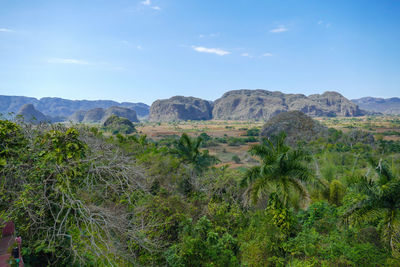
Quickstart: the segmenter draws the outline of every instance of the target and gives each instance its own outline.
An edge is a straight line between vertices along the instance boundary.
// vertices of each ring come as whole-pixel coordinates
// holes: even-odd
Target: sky
[[[288,93],[301,93],[307,95],[329,91],[336,91],[351,99],[366,96],[385,97],[400,97],[400,1],[394,0],[283,0],[279,1],[259,0],[111,0],[0,0],[0,95],[21,95],[35,97],[59,97],[71,99],[106,99],[122,101],[151,103],[157,99],[163,99],[176,95],[193,96],[214,101],[227,91],[237,89],[263,89]]]

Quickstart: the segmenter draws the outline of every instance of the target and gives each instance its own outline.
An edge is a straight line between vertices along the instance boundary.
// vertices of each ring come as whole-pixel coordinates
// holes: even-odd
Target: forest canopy
[[[117,131],[82,125],[41,124],[37,126],[0,119],[0,221],[14,221],[18,234],[23,240],[23,257],[27,266],[295,266],[400,266],[400,158],[394,142],[364,140],[362,136],[330,129],[327,135],[316,140],[288,146],[284,132],[270,138],[263,138],[248,150],[255,164],[246,168],[232,168],[222,163],[206,149],[218,140],[204,133],[196,137],[184,134],[177,138],[154,140],[135,132]],[[247,131],[248,136],[257,138],[258,130],[252,128]],[[115,119],[104,127],[125,125]]]

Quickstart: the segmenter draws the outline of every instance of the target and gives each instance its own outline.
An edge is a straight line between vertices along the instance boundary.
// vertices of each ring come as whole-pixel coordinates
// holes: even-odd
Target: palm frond
[[[240,185],[242,187],[248,186],[256,180],[260,175],[261,171],[261,167],[259,166],[255,166],[247,170],[245,175],[243,179],[241,180]]]
[[[301,181],[301,180],[294,178],[289,178],[291,182],[290,184],[294,187],[297,192],[299,193],[303,200],[306,205],[307,206],[310,200],[310,196],[308,191],[304,185]]]

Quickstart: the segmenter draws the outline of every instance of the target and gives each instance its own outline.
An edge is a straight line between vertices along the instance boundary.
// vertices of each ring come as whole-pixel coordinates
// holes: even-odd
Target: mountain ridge
[[[385,98],[369,97],[361,97],[363,98],[355,99],[350,100],[355,103],[363,109],[366,110],[374,112],[380,112],[386,114],[400,115],[400,98],[398,97]]]
[[[56,97],[43,97],[38,99],[33,97],[0,95],[0,114],[6,117],[9,112],[16,114],[24,104],[32,104],[36,110],[42,113],[53,121],[66,121],[72,118],[73,121],[82,121],[86,112],[95,109],[100,108],[105,110],[113,106],[131,109],[135,111],[139,120],[148,119],[152,121],[197,120],[208,120],[212,119],[223,120],[267,120],[273,116],[285,111],[299,110],[312,117],[321,116],[342,116],[347,117],[371,114],[400,114],[400,98],[396,97],[384,99],[385,98],[366,97],[350,100],[339,93],[334,91],[328,91],[321,94],[312,94],[307,96],[303,94],[288,94],[278,91],[270,91],[262,89],[239,89],[225,92],[222,96],[214,101],[206,100],[190,96],[174,96],[168,99],[160,99],[153,102],[151,107],[144,103],[120,102],[109,100],[73,100]]]
[[[117,106],[129,108],[135,110],[138,116],[142,118],[148,116],[150,106],[140,102],[136,103],[130,102],[118,102],[111,100],[73,100],[56,97],[45,97],[38,99],[33,97],[0,95],[0,113],[7,116],[8,113],[17,113],[24,104],[33,104],[36,109],[44,114],[44,115],[52,117],[62,117],[66,119],[78,110],[83,110],[87,111],[94,108],[108,108],[112,106]]]

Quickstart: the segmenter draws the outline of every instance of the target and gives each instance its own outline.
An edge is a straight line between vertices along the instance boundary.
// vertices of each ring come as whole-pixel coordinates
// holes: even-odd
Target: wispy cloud
[[[248,53],[242,53],[241,56],[244,57],[253,58],[253,56]]]
[[[209,34],[201,34],[197,37],[202,38],[212,38],[219,37],[220,35],[220,33],[213,33]]]
[[[0,28],[0,32],[15,32],[13,30],[6,28]]]
[[[270,30],[270,33],[280,33],[288,31],[289,29],[283,25],[281,25],[276,28]]]
[[[77,59],[61,58],[52,58],[47,60],[48,63],[57,64],[68,64],[85,65],[91,65],[91,63],[87,61]]]
[[[192,46],[192,49],[198,52],[204,53],[208,53],[215,54],[221,56],[227,55],[231,53],[228,51],[223,50],[219,48],[208,48],[200,46]]]
[[[325,26],[323,27],[329,28],[332,24],[329,22],[325,22],[321,20],[319,22],[318,20],[318,25]]]
[[[152,5],[151,0],[143,0],[145,1],[141,1],[140,3],[145,6],[146,6],[154,10],[157,10],[158,11],[162,9],[160,7],[156,5]]]
[[[99,69],[115,71],[122,71],[127,70],[126,68],[121,66],[115,65],[111,63],[102,61],[98,62],[91,62],[84,60],[79,59],[63,58],[51,58],[47,60],[47,63],[52,64],[57,64],[74,65],[87,66],[94,67]]]
[[[124,45],[132,47],[136,47],[136,49],[141,50],[144,48],[139,44],[134,44],[126,40],[122,40],[121,43]]]
[[[263,57],[271,57],[274,55],[271,53],[264,53],[260,56]]]

